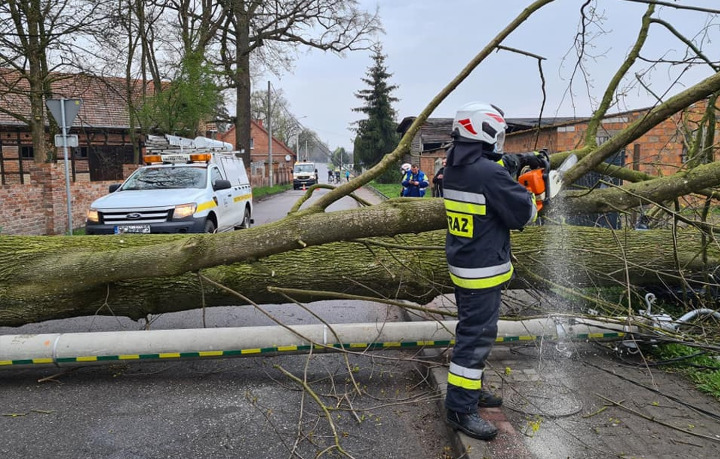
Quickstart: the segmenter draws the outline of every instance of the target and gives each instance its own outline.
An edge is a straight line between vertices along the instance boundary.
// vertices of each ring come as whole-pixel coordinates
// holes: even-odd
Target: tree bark
[[[266,225],[229,234],[176,236],[21,237],[0,237],[0,326],[15,326],[47,320],[96,314],[126,316],[137,320],[149,315],[207,306],[243,304],[240,299],[205,282],[201,283],[195,271],[259,303],[287,302],[286,298],[267,290],[270,286],[402,299],[422,304],[451,288],[445,264],[444,231],[425,231],[430,227],[445,224],[441,213],[437,219],[428,218],[437,206],[426,206],[429,210],[396,204],[324,215]],[[572,288],[623,284],[678,283],[678,272],[687,275],[708,269],[698,255],[704,246],[698,233],[688,230],[676,238],[667,230],[610,232],[606,229],[564,226],[531,227],[513,234],[516,274],[512,287],[524,288],[541,278]],[[348,240],[368,234],[404,233],[409,225],[416,225],[421,234],[401,234],[393,238],[373,239],[319,245],[320,240],[336,238]],[[712,245],[707,263],[716,267],[720,253]],[[349,219],[356,230],[342,237],[338,234],[349,230],[341,221]],[[282,242],[291,239],[293,250]],[[300,301],[320,299],[309,295]],[[408,218],[408,212],[415,212],[415,218]],[[307,220],[323,227],[311,227]]]
[[[236,66],[233,77],[237,92],[235,129],[236,141],[236,149],[242,152],[241,157],[248,168],[251,162],[251,149],[250,108],[251,87],[249,49],[250,49],[250,27],[248,15],[244,2],[238,1],[233,3],[233,12],[235,20],[235,56]]]
[[[33,1],[28,5],[27,16],[28,39],[27,43],[29,68],[27,76],[29,87],[29,97],[31,110],[30,129],[34,149],[33,154],[35,163],[43,163],[47,161],[47,155],[45,139],[45,120],[43,100],[43,79],[42,66],[40,60],[44,54],[40,44],[41,5],[39,1]]]

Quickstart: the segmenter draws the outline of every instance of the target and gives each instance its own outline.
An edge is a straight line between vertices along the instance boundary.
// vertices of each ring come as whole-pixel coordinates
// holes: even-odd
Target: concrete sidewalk
[[[481,409],[479,415],[495,424],[499,430],[497,438],[489,442],[480,441],[448,428],[456,456],[470,459],[485,458],[588,458],[611,457],[646,458],[697,458],[720,457],[720,404],[713,398],[701,393],[683,376],[648,367],[639,355],[634,356],[619,352],[613,342],[551,342],[515,344],[496,344],[489,358],[485,381],[491,390],[505,399],[502,408]],[[427,350],[426,357],[438,363],[430,367],[430,379],[443,399],[446,390],[447,370],[451,351]],[[452,297],[437,297],[429,306],[433,308],[452,308]],[[439,417],[446,415],[441,400],[438,407]]]

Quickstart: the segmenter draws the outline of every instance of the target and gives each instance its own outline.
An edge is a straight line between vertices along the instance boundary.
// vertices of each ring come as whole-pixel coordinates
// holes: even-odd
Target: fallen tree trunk
[[[268,291],[268,287],[281,287],[403,299],[423,304],[443,292],[451,291],[444,255],[444,231],[429,231],[418,234],[402,234],[392,238],[365,239],[349,243],[334,243],[278,252],[261,258],[248,255],[272,246],[274,231],[265,227],[222,235],[175,236],[40,237],[0,237],[0,325],[15,326],[47,320],[96,314],[125,316],[138,319],[154,314],[198,308],[203,304],[207,306],[243,304],[241,300],[225,291],[200,281],[196,273],[176,274],[177,268],[186,264],[211,279],[259,303],[288,302],[286,298]],[[679,283],[678,272],[686,275],[702,272],[719,264],[720,256],[716,247],[711,247],[708,264],[701,262],[702,240],[698,233],[688,230],[675,239],[669,230],[631,231],[613,232],[605,229],[567,226],[529,227],[512,235],[517,276],[512,285],[521,289],[540,278],[572,288],[622,284]],[[204,258],[203,249],[213,254],[221,250],[227,259],[246,257],[241,262],[211,267],[191,263],[192,258]],[[254,250],[247,244],[258,244],[258,233],[268,242]],[[334,212],[324,217],[333,218],[349,212]],[[300,301],[312,301],[314,296],[308,295]],[[421,228],[420,220],[407,218]],[[121,273],[111,280],[109,272]]]

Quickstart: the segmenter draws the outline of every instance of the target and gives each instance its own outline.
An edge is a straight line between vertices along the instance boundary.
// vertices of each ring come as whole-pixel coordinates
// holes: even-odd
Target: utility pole
[[[271,110],[271,83],[272,82],[268,81],[267,106],[267,115],[266,117],[268,133],[268,153],[269,171],[268,175],[269,181],[269,186],[273,187],[273,165],[272,142],[272,133]]]

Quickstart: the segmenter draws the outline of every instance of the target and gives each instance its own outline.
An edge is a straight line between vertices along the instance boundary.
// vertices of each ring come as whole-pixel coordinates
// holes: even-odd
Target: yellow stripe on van
[[[248,194],[241,195],[234,198],[234,202],[238,202],[239,201],[252,199],[252,193],[248,193]]]
[[[197,208],[196,212],[200,212],[217,206],[217,204],[212,200],[205,202],[198,205]]]

